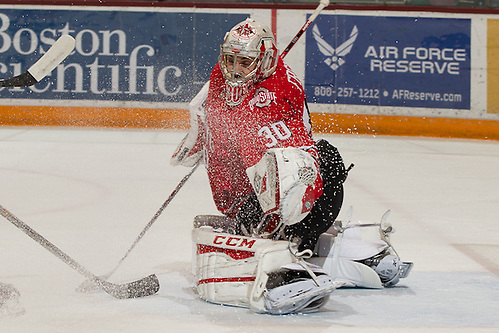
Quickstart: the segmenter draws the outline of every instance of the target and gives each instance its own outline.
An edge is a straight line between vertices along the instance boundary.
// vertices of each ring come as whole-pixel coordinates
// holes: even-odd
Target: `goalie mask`
[[[251,85],[267,78],[274,72],[277,66],[278,52],[272,31],[265,25],[249,18],[234,27],[227,33],[221,46],[219,60],[221,70],[226,82],[226,101],[228,105],[233,106],[240,104],[247,93]]]

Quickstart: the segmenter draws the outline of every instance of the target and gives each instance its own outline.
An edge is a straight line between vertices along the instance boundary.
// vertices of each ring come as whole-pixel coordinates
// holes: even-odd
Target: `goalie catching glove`
[[[282,225],[292,225],[301,221],[311,210],[315,201],[319,198],[322,193],[322,181],[319,171],[318,165],[312,155],[298,148],[290,147],[286,148],[277,148],[269,149],[258,163],[247,169],[247,173],[262,209],[265,215],[273,213],[278,214],[281,218]]]

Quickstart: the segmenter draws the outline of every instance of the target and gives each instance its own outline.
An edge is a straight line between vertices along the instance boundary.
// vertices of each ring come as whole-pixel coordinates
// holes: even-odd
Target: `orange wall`
[[[74,107],[34,106],[0,106],[0,125],[27,126],[60,126],[93,127],[144,128],[186,130],[189,125],[189,115],[187,110],[171,109],[166,110],[158,109],[108,108]],[[368,115],[340,114],[329,114],[313,113],[311,117],[315,133],[334,133],[384,135],[415,136],[499,140],[499,122],[488,120],[422,117]]]

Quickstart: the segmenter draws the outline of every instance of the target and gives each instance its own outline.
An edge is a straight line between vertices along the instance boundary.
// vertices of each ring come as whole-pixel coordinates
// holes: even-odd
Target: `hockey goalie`
[[[279,56],[273,34],[267,26],[252,19],[248,19],[233,27],[226,35],[220,49],[219,61],[212,71],[209,81],[190,103],[191,129],[179,145],[171,159],[173,165],[193,166],[202,159],[206,168],[215,205],[222,215],[200,215],[194,221],[193,240],[195,247],[194,266],[200,298],[210,302],[247,307],[259,313],[281,314],[317,311],[325,304],[333,290],[344,285],[378,288],[396,283],[399,277],[408,273],[407,263],[402,263],[385,238],[366,240],[359,231],[363,226],[333,226],[343,201],[343,185],[348,173],[337,149],[324,140],[315,142],[312,136],[310,119],[302,84],[294,73]],[[338,233],[344,236],[340,246]]]

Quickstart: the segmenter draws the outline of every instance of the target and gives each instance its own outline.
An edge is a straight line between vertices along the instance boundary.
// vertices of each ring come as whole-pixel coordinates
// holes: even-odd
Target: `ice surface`
[[[346,163],[355,165],[345,185],[346,195],[340,218],[345,215],[349,206],[354,206],[353,221],[378,222],[386,210],[391,209],[390,221],[396,229],[391,240],[403,260],[416,262],[412,274],[395,288],[380,290],[345,289],[335,291],[323,311],[315,314],[282,316],[258,315],[246,309],[209,304],[199,300],[194,291],[191,275],[191,226],[194,215],[216,213],[204,169],[195,173],[112,277],[110,282],[125,283],[156,272],[162,283],[159,295],[141,299],[119,300],[104,293],[82,294],[75,291],[84,278],[4,219],[0,217],[0,281],[14,285],[22,293],[18,303],[25,311],[23,315],[0,315],[0,332],[256,332],[402,332],[421,331],[460,332],[497,331],[499,327],[499,222],[499,143],[482,141],[330,135],[323,136],[339,148]],[[0,203],[92,272],[99,275],[110,272],[189,169],[169,166],[169,157],[185,133],[154,130],[118,130],[39,128],[0,128]]]

